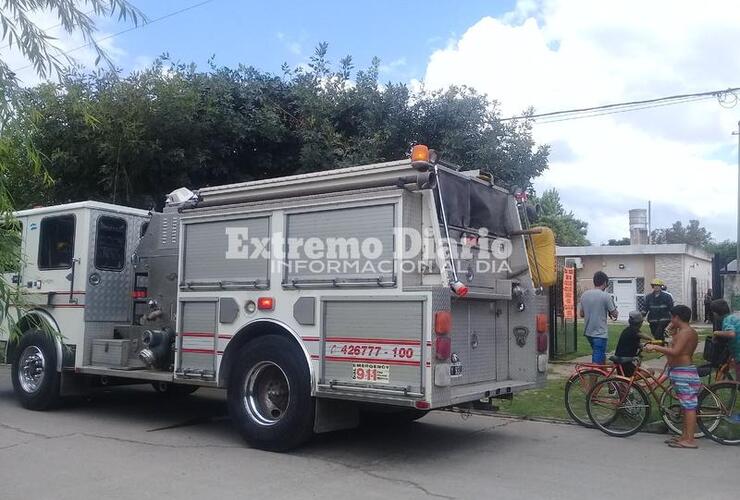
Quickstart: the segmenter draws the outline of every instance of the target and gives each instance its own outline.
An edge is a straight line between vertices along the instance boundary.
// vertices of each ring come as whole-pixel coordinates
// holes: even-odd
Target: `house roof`
[[[646,255],[687,255],[704,260],[712,261],[713,255],[698,247],[686,244],[663,244],[661,245],[634,245],[612,246],[594,246],[572,247],[557,247],[557,257],[564,257],[605,256]]]

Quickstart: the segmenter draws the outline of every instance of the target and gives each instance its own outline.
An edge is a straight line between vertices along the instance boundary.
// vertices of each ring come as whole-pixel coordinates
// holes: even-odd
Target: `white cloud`
[[[79,32],[69,34],[60,27],[58,18],[49,11],[35,11],[28,14],[29,18],[48,35],[52,38],[51,43],[59,50],[51,50],[50,54],[58,56],[63,53],[68,53],[75,63],[87,69],[93,69],[98,55],[92,47],[83,47],[88,43]],[[29,86],[37,84],[42,81],[30,63],[16,47],[7,47],[7,39],[0,44],[4,47],[1,51],[3,61],[7,63],[11,70],[15,71],[22,85]],[[99,43],[100,47],[104,50],[114,63],[118,63],[127,53],[117,45],[115,39],[110,38]],[[110,34],[99,30],[95,35],[95,39],[101,40]],[[55,79],[58,75],[52,74],[50,78]]]
[[[740,86],[740,61],[736,49],[740,44],[740,3],[727,0],[712,1],[698,6],[695,2],[659,0],[644,2],[629,0],[611,4],[582,0],[519,1],[514,10],[499,18],[482,18],[450,46],[431,54],[424,81],[427,89],[465,83],[500,101],[504,115],[515,115],[532,105],[539,112]],[[565,203],[590,224],[589,235],[594,243],[627,235],[627,202],[641,207],[654,200],[656,223],[666,216],[696,217],[720,238],[734,238],[737,193],[736,140],[729,133],[737,127],[740,107],[726,110],[713,100],[588,119],[535,125],[536,140],[553,144],[551,167],[535,184],[538,189],[557,187]]]
[[[301,43],[292,39],[282,32],[278,32],[276,35],[278,39],[284,46],[289,52],[297,56],[301,56],[303,53],[303,49]]]

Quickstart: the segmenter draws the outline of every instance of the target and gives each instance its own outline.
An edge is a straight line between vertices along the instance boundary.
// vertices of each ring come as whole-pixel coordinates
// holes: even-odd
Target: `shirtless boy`
[[[689,324],[691,317],[691,309],[683,305],[676,305],[671,310],[671,317],[670,328],[673,334],[671,347],[667,347],[648,344],[644,349],[648,351],[655,351],[666,355],[670,379],[683,412],[683,433],[679,437],[666,441],[669,446],[675,448],[693,449],[697,448],[695,441],[697,397],[701,384],[696,368],[692,361],[692,357],[696,349],[698,341],[697,333]]]

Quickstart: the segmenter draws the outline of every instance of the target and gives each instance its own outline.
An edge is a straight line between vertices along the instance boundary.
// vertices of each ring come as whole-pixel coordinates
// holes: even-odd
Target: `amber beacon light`
[[[412,147],[411,154],[411,161],[412,167],[419,171],[424,172],[431,169],[436,161],[437,155],[434,150],[430,149],[425,145],[419,144]]]

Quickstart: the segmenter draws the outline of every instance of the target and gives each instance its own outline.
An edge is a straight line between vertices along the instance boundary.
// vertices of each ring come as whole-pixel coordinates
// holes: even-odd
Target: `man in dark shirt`
[[[643,315],[638,311],[633,311],[629,313],[629,326],[623,330],[619,338],[615,353],[616,357],[631,358],[637,356],[641,339],[648,340],[654,340],[650,337],[641,333],[640,329],[643,323]],[[634,373],[635,365],[631,362],[621,364],[625,375],[630,376]]]
[[[652,335],[656,340],[664,340],[664,331],[671,319],[670,312],[674,305],[672,296],[668,293],[662,290],[663,281],[656,278],[651,283],[653,292],[645,297],[645,303],[642,311],[649,323]]]

